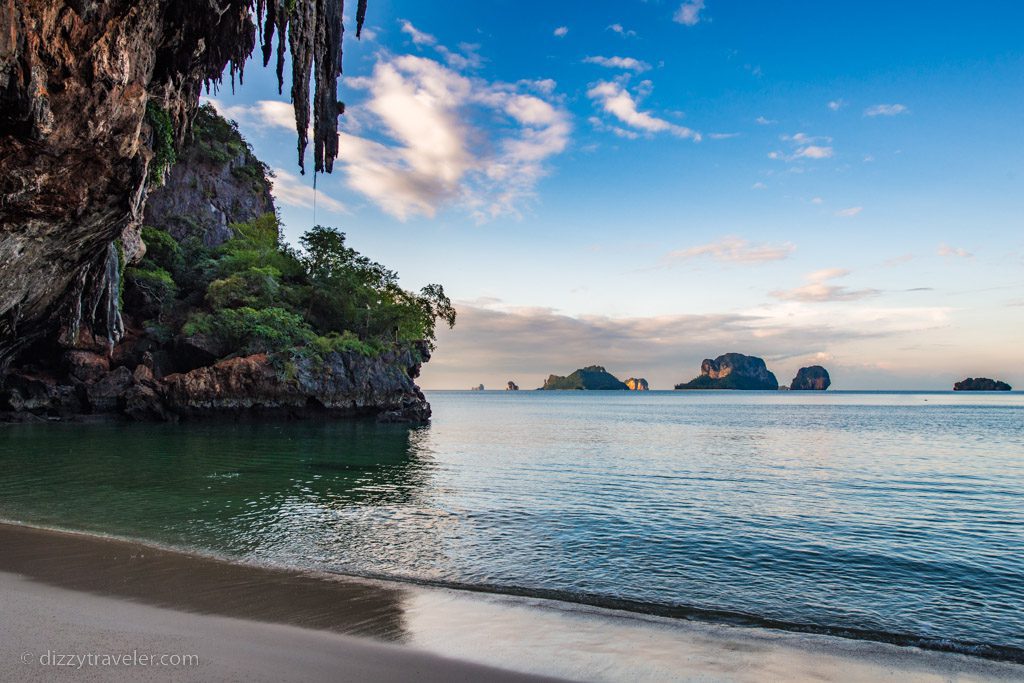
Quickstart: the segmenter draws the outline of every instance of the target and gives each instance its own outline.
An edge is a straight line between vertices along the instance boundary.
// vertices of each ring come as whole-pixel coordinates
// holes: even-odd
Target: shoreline
[[[476,592],[248,564],[105,536],[0,522],[0,572],[4,572],[4,602],[12,603],[31,598],[36,611],[68,602],[67,592],[90,604],[78,611],[81,618],[130,607],[145,611],[134,625],[149,633],[151,625],[173,615],[185,622],[232,621],[223,638],[261,638],[266,628],[288,629],[339,641],[332,646],[347,651],[351,641],[436,658],[449,665],[454,658],[461,663],[571,679],[655,679],[684,672],[694,677],[760,681],[767,677],[870,680],[894,675],[915,681],[958,673],[984,680],[1010,680],[1024,677],[1024,666],[1008,662],[878,642],[755,627],[666,618],[540,598]],[[97,635],[94,628],[78,623],[72,630],[76,644]],[[16,634],[27,617],[12,615],[5,627]],[[217,642],[211,642],[212,654],[216,658]],[[208,638],[221,639],[216,630]]]
[[[453,591],[465,594],[541,602],[565,610],[595,610],[640,619],[646,618],[746,629],[760,629],[788,634],[818,636],[972,657],[990,661],[1024,665],[1024,650],[981,642],[962,641],[932,636],[793,622],[751,614],[726,610],[645,602],[629,599],[549,589],[493,584],[473,584],[411,577],[339,572],[303,568],[279,564],[250,561],[208,551],[178,547],[144,539],[44,526],[0,518],[0,545],[3,540],[3,527],[7,526],[57,534],[131,544],[184,557],[242,567],[303,577],[314,580],[363,582],[393,588]]]

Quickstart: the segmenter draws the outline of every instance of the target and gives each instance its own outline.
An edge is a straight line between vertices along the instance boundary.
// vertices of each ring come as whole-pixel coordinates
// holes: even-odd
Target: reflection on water
[[[137,537],[275,564],[496,588],[629,607],[667,614],[738,613],[773,623],[919,636],[1024,648],[1024,398],[1020,395],[907,394],[651,393],[647,394],[442,392],[430,395],[436,417],[429,427],[415,428],[359,422],[238,425],[13,425],[0,428],[0,516],[34,523]]]

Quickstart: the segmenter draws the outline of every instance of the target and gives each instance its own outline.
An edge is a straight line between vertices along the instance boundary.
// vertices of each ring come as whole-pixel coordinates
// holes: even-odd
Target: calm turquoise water
[[[682,616],[706,617],[954,647],[1024,660],[1024,394],[678,392],[517,392],[430,392],[435,418],[427,428],[347,423],[136,425],[0,425],[0,518],[134,537],[262,562],[530,593]]]

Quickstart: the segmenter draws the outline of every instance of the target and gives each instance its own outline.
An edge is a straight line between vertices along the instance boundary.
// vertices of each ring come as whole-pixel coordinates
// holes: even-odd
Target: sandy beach
[[[0,607],[4,616],[1,628],[0,678],[7,680],[245,680],[249,681],[532,680],[710,680],[719,681],[808,680],[860,681],[1021,680],[1024,666],[862,641],[647,617],[547,601],[478,594],[343,577],[324,576],[228,562],[120,540],[0,524]],[[127,657],[132,664],[113,664],[114,656]]]

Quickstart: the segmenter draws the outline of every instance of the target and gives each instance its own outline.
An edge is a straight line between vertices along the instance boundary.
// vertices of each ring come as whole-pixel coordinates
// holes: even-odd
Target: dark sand
[[[237,564],[126,541],[0,524],[0,680],[120,680],[369,681],[496,681],[539,680],[538,674],[578,680],[690,680],[713,681],[813,680],[858,681],[1024,680],[1024,666],[863,641],[655,618],[539,600],[493,596]],[[131,666],[56,665],[57,655],[109,655],[126,652],[141,655],[196,655],[199,664]]]

